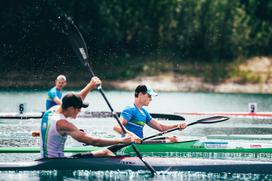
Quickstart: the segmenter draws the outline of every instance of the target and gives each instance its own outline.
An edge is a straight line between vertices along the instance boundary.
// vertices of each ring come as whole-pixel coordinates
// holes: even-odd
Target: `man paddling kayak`
[[[152,96],[157,96],[158,94],[157,93],[153,91],[151,87],[147,85],[138,85],[136,89],[135,88],[134,100],[134,104],[125,108],[122,112],[120,118],[121,121],[127,130],[128,133],[133,136],[137,138],[143,138],[143,128],[145,124],[146,124],[152,128],[157,130],[159,131],[163,131],[174,128],[178,127],[181,130],[185,128],[186,128],[187,124],[186,123],[182,123],[170,125],[163,124],[154,119],[149,113],[143,106],[148,106],[149,104],[152,100]],[[162,141],[167,142],[176,142],[178,141],[176,137],[172,136],[173,137],[167,137]],[[119,125],[115,125],[114,130],[121,134],[123,134],[123,132]]]
[[[55,82],[55,86],[49,90],[48,95],[48,97],[46,101],[46,110],[47,110],[56,105],[61,105],[62,92],[61,92],[63,87],[66,85],[66,77],[64,75],[60,75],[56,78]]]
[[[90,145],[97,146],[107,146],[116,144],[121,143],[129,143],[132,141],[131,137],[126,137],[119,139],[108,139],[95,137],[83,132],[74,125],[74,124],[67,120],[67,118],[75,119],[80,111],[82,107],[84,108],[88,107],[88,104],[82,102],[89,92],[96,87],[101,84],[101,80],[97,77],[93,77],[89,83],[81,90],[79,94],[69,93],[64,96],[62,100],[62,104],[58,106],[55,106],[45,112],[41,120],[41,131],[40,129],[41,137],[41,143],[40,148],[41,158],[64,157],[64,147],[67,137],[70,136],[76,140],[83,143]],[[114,155],[109,149],[105,149],[90,153],[88,156],[107,156]]]

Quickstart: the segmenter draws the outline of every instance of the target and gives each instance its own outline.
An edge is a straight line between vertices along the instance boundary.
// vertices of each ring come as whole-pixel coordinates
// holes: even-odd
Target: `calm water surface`
[[[158,97],[154,97],[148,109],[150,112],[159,113],[194,112],[222,112],[226,111],[235,112],[248,112],[248,103],[256,103],[258,112],[272,111],[272,96],[263,94],[226,94],[204,93],[174,93],[160,92]],[[147,172],[132,172],[128,171],[120,172],[116,171],[102,172],[77,171],[66,173],[59,173],[55,171],[45,172],[0,172],[0,180],[172,180],[244,180],[261,180],[272,179],[271,175],[241,174],[217,174],[189,172],[172,172],[171,174],[166,172],[161,172],[154,178],[150,178]],[[264,120],[240,119],[233,118],[226,122],[210,125],[197,125],[190,127],[183,131],[172,133],[183,138],[193,138],[205,136],[213,134],[271,134],[272,123],[271,120]],[[35,119],[25,120],[20,120],[0,119],[0,146],[37,146],[39,143],[39,139],[31,137],[31,131],[39,129],[39,120]],[[28,90],[24,91],[0,91],[0,100],[2,104],[0,108],[0,112],[18,112],[19,104],[23,103],[26,112],[37,112],[44,111],[47,91],[35,91]],[[94,119],[84,119],[72,120],[77,126],[94,135],[104,137],[114,137],[119,136],[111,129],[116,122],[113,118],[106,118],[100,119],[96,118]],[[121,111],[124,107],[133,102],[133,92],[119,91],[105,91],[106,95],[113,107],[117,111]],[[92,92],[87,97],[85,101],[90,103],[89,108],[81,111],[107,111],[109,110],[105,102],[99,92]],[[39,154],[0,154],[0,162],[12,161],[33,160],[33,158],[38,158]],[[145,129],[145,136],[151,135],[157,132],[147,127]],[[205,117],[184,116],[188,122]],[[81,144],[69,139],[67,145],[79,145]],[[263,142],[270,142],[269,139]]]

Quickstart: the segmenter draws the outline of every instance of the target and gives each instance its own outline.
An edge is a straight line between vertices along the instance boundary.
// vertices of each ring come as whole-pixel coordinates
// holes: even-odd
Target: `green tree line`
[[[67,39],[62,32],[58,17],[67,14],[76,22],[86,41],[91,56],[95,61],[96,66],[108,64],[107,59],[123,60],[127,57],[135,57],[148,56],[155,57],[166,56],[182,60],[215,61],[230,61],[238,57],[248,57],[258,55],[272,55],[272,1],[266,0],[68,0],[11,0],[0,2],[0,18],[1,22],[0,31],[0,57],[1,65],[10,66],[27,67],[50,66],[58,64],[72,64],[75,58]]]

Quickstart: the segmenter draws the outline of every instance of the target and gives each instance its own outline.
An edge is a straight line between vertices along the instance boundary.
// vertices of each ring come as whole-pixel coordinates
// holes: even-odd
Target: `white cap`
[[[148,94],[152,96],[158,96],[158,93],[155,92],[151,87],[152,86],[146,85],[147,91]]]
[[[63,75],[59,75],[56,80],[60,80],[61,79],[65,81],[66,81],[66,77]]]

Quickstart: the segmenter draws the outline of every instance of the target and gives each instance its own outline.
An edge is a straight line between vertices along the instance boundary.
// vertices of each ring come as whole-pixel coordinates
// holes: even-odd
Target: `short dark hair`
[[[141,84],[137,86],[135,90],[135,97],[139,97],[138,96],[140,92],[144,94],[148,93],[148,94],[152,96],[156,96],[159,95],[155,92],[153,90],[150,86],[142,84]]]
[[[140,92],[146,94],[147,92],[147,87],[144,85],[141,84],[137,86],[135,90],[135,97],[139,97],[138,96]]]
[[[83,108],[81,107],[85,108],[88,107],[89,104],[85,103],[83,103],[81,98],[80,95],[72,93],[68,93],[63,97],[62,101],[62,105],[61,105],[63,109],[66,109],[70,107],[79,108]]]

